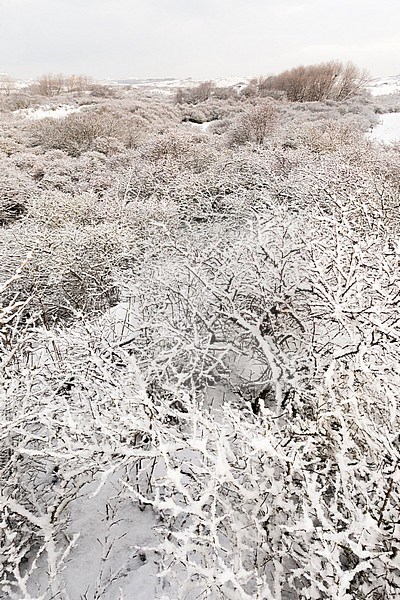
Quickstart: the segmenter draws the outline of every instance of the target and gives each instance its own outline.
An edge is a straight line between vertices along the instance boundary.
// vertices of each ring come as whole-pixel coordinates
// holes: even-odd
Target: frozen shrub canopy
[[[400,108],[400,100],[357,96],[364,75],[352,65],[331,62],[252,82],[246,92],[220,90],[211,82],[169,95],[134,89],[99,90],[88,78],[45,77],[23,95],[5,85],[0,120],[0,598],[18,600],[196,600],[395,599],[400,595],[399,466],[399,421],[400,173],[399,146],[373,143],[366,134],[382,110]],[[29,112],[43,108],[43,93],[48,107],[76,107],[74,114],[32,119]]]

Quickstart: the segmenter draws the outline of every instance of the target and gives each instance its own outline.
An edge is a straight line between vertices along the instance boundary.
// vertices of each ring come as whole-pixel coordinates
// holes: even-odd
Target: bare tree
[[[367,72],[360,69],[350,62],[345,64],[338,61],[330,61],[330,62],[306,66],[300,66],[283,72],[277,75],[262,79],[259,83],[254,82],[249,85],[251,90],[262,90],[266,93],[274,91],[285,93],[289,101],[299,102],[312,101],[319,101],[329,99],[344,100],[353,96],[360,92],[368,82],[369,76]]]
[[[0,95],[3,95],[8,96],[16,90],[16,82],[13,78],[6,74],[0,74]]]
[[[39,78],[34,85],[35,90],[41,95],[46,96],[55,96],[60,94],[64,89],[65,77],[61,74],[46,74],[39,77]]]
[[[68,76],[61,74],[45,74],[38,78],[33,87],[38,93],[44,96],[56,96],[62,93],[67,93],[76,92],[81,93],[84,91],[89,90],[93,84],[93,80],[89,77],[84,75],[72,75]]]

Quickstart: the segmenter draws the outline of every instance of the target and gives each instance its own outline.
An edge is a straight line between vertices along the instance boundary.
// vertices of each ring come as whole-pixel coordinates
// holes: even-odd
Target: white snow
[[[100,322],[103,329],[103,337],[113,344],[118,344],[125,343],[131,339],[136,338],[139,334],[139,330],[141,322],[140,307],[136,297],[129,297],[110,309],[101,317]]]
[[[373,96],[388,95],[386,94],[400,93],[400,75],[385,78],[381,78],[375,79],[371,81],[369,86],[369,90]]]
[[[45,118],[51,118],[58,119],[63,118],[69,115],[80,111],[82,107],[78,107],[73,105],[61,105],[57,106],[45,105],[23,109],[13,111],[13,115],[31,120],[39,120]]]
[[[128,77],[124,79],[114,80],[108,80],[104,82],[110,85],[132,85],[138,88],[153,88],[158,90],[171,91],[175,90],[177,88],[189,88],[196,87],[205,80],[189,78],[182,79],[176,78],[154,79]],[[232,87],[239,88],[246,86],[252,77],[246,76],[229,76],[214,79],[211,81],[218,87]]]
[[[217,121],[214,120],[212,121],[211,121],[200,123],[195,123],[189,122],[190,126],[194,127],[196,130],[200,131],[207,132],[211,125]]]
[[[71,552],[70,559],[65,572],[66,586],[70,599],[87,597],[85,592],[89,591],[88,597],[109,600],[120,598],[140,600],[152,600],[158,596],[159,581],[157,577],[158,567],[154,557],[141,549],[156,544],[157,540],[153,530],[156,525],[155,515],[149,507],[142,512],[128,499],[124,498],[120,481],[115,476],[110,478],[99,494],[94,497],[87,493],[73,502],[70,508],[70,524],[65,533],[70,539],[76,534],[80,534]]]
[[[382,115],[380,122],[369,134],[369,138],[376,140],[386,143],[394,142],[400,140],[400,112],[398,113],[389,113]]]

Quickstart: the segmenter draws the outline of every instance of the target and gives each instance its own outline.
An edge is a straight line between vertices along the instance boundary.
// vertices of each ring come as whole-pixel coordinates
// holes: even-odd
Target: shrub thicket
[[[284,93],[290,102],[318,101],[330,99],[342,101],[354,96],[363,90],[369,78],[368,74],[351,63],[344,64],[338,61],[330,61],[330,62],[306,66],[300,66],[283,72],[277,75],[253,80],[248,88],[247,93],[257,92],[261,95]]]
[[[107,154],[120,151],[121,147],[117,144],[119,140],[123,146],[131,147],[135,145],[141,134],[140,119],[106,110],[70,114],[64,119],[44,119],[32,125],[33,144],[39,144],[44,148],[48,149],[52,148],[62,150],[73,156],[78,156],[88,150],[96,150]]]
[[[58,119],[41,119],[43,97],[33,97],[33,109],[12,114],[4,103],[0,117],[0,597],[17,600],[86,598],[108,600],[137,597],[139,583],[146,597],[214,600],[396,598],[399,590],[399,373],[399,212],[400,174],[399,147],[374,144],[365,135],[380,101],[365,97],[348,98],[357,74],[345,66],[339,82],[333,81],[333,64],[285,73],[276,89],[260,80],[242,96],[219,99],[213,86],[202,86],[188,103],[177,104],[172,96],[121,89],[118,99],[101,94],[48,98],[49,107],[71,102],[80,112]],[[283,101],[279,87],[299,80],[297,102]],[[317,74],[333,99],[317,99]],[[88,554],[89,568],[81,570],[82,556]]]

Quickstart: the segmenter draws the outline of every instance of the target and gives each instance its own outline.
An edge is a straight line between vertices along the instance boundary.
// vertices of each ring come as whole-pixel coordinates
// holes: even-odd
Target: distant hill
[[[149,78],[127,77],[119,79],[109,78],[102,81],[105,85],[126,86],[130,86],[167,93],[178,88],[187,88],[194,87],[200,84],[204,79],[185,78],[183,79],[170,77],[164,78]],[[387,94],[400,93],[400,74],[397,75],[371,79],[367,87],[374,96],[385,95]],[[252,78],[249,76],[227,76],[229,77],[219,78],[212,80],[218,87],[231,87],[239,90],[247,85]],[[26,87],[32,84],[34,80],[30,79],[24,80],[14,80],[16,89],[20,89]],[[5,73],[0,73],[0,79],[8,77]]]
[[[143,88],[154,88],[171,89],[193,87],[197,86],[204,80],[189,78],[182,79],[176,78],[142,78],[128,77],[121,79],[110,79],[105,83],[119,85],[130,85]],[[242,87],[246,85],[251,78],[249,77],[243,77],[229,76],[231,77],[219,78],[213,80],[218,87]]]
[[[107,81],[108,84],[121,85],[129,85],[141,88],[145,88],[158,89],[166,91],[181,88],[195,87],[204,80],[189,78],[184,79],[174,78],[142,78],[128,77],[123,79],[111,79]],[[374,96],[396,93],[400,93],[400,75],[389,76],[389,77],[372,79],[367,87]],[[219,78],[213,80],[218,87],[233,87],[239,89],[247,85],[252,77],[246,76],[242,77],[230,76],[231,77]]]
[[[372,94],[376,96],[389,94],[396,93],[400,93],[400,73],[399,75],[391,76],[384,78],[378,78],[371,80],[370,85],[368,86]]]

